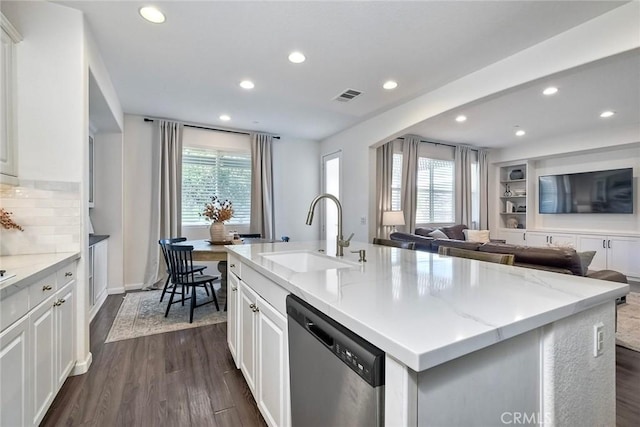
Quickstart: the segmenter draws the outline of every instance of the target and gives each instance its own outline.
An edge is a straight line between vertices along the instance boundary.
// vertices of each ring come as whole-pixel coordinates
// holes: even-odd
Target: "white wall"
[[[87,188],[88,176],[88,66],[85,47],[85,32],[83,16],[79,11],[48,2],[11,2],[3,1],[1,10],[22,35],[24,40],[17,46],[18,124],[18,172],[20,180],[79,182],[82,217],[80,228],[81,256],[78,265],[78,281],[76,289],[77,309],[77,363],[75,373],[86,371],[90,363],[87,292],[88,274],[86,259],[88,248],[87,220],[88,216]]]
[[[110,235],[108,246],[108,290],[113,292],[115,290],[122,292],[124,283],[123,200],[123,138],[121,133],[113,133],[111,134],[96,134],[94,138],[94,178],[95,182],[94,205],[90,212],[95,234],[106,234]]]
[[[275,218],[275,238],[278,239],[284,235],[289,236],[292,241],[318,240],[320,235],[319,221],[314,222],[313,226],[307,226],[305,222],[310,203],[320,192],[320,170],[321,166],[320,149],[320,144],[316,141],[291,138],[283,135],[280,140],[274,140],[273,147],[274,214]]]
[[[355,240],[367,241],[372,236],[373,226],[368,227],[360,225],[360,217],[368,210],[369,222],[373,218],[375,199],[372,185],[375,181],[375,163],[370,147],[389,141],[405,133],[407,128],[444,112],[521,84],[558,72],[639,47],[637,16],[640,10],[640,3],[632,2],[545,41],[417,98],[373,117],[322,141],[321,155],[343,150],[343,165],[348,166],[343,173],[343,199],[345,220],[344,230],[356,233]],[[369,182],[369,191],[364,190]]]
[[[153,128],[153,123],[143,122],[143,117],[130,115],[124,115],[123,175],[124,244],[124,280],[125,288],[142,286],[147,258],[148,248],[151,243],[149,221],[152,215],[157,214],[151,210],[151,179],[152,175],[151,164],[151,155]]]
[[[125,115],[124,124],[123,176],[124,200],[124,278],[125,288],[134,288],[142,285],[146,265],[148,244],[158,244],[150,239],[149,218],[153,213],[150,208],[151,198],[151,153],[153,130],[153,123],[145,122],[141,116]],[[273,154],[275,215],[276,219],[275,230],[277,238],[286,234],[293,240],[314,240],[318,238],[318,229],[304,225],[309,202],[319,193],[320,160],[319,153],[319,142],[295,139],[282,136],[280,140],[274,140]],[[190,239],[208,239],[208,227],[190,227],[183,227],[183,235]],[[189,138],[206,146],[206,130],[188,129]],[[244,137],[236,135],[220,133],[220,138],[226,140],[230,149]]]

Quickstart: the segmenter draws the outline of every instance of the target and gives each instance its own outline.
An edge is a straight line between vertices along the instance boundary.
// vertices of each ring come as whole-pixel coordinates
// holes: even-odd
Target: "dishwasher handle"
[[[305,324],[308,331],[322,342],[329,348],[333,348],[334,344],[334,338],[315,323],[307,319],[306,318]]]

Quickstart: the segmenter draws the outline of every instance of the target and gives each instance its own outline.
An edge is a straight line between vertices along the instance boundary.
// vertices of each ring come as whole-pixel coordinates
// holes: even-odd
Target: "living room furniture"
[[[438,254],[441,255],[457,257],[477,260],[487,262],[509,265],[514,265],[514,255],[510,254],[489,253],[458,248],[441,246],[438,250]]]
[[[166,271],[168,275],[164,285],[163,290],[161,296],[160,302],[162,302],[169,285],[171,278],[171,266],[170,261],[168,257],[168,253],[167,246],[173,244],[186,241],[187,239],[184,237],[177,237],[179,238],[160,239],[159,242],[164,260],[167,267]],[[193,271],[202,274],[207,267],[203,265],[193,265]],[[205,285],[205,289],[208,295],[210,293]]]
[[[213,302],[219,312],[219,307],[213,284],[218,277],[206,275],[196,275],[194,269],[192,252],[194,246],[178,245],[166,245],[167,255],[170,262],[171,280],[174,285],[171,290],[171,294],[165,314],[167,318],[172,304],[180,302],[183,304],[186,298],[185,291],[187,288],[191,294],[190,298],[190,313],[189,322],[193,323],[193,314],[195,308]],[[212,300],[199,304],[197,302],[197,293],[195,287],[210,285]],[[175,295],[179,285],[181,288],[181,299],[174,301]]]
[[[386,239],[378,238],[373,238],[373,245],[380,245],[401,248],[406,249],[415,250],[415,243],[413,242],[402,241]]]

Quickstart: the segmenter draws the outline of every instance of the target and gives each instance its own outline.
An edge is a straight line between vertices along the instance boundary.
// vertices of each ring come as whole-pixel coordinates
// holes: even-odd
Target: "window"
[[[449,160],[441,160],[419,157],[418,165],[416,224],[441,223],[455,223],[454,188],[454,162]],[[402,210],[401,202],[402,178],[402,154],[396,152],[393,156],[392,183],[392,210]]]
[[[402,210],[401,203],[401,191],[402,169],[402,154],[394,153],[393,156],[392,174],[391,195],[391,210],[396,211]]]
[[[222,199],[228,199],[232,201],[234,210],[234,216],[227,224],[250,224],[251,196],[251,158],[250,153],[227,152],[208,148],[190,147],[183,147],[182,176],[182,224],[187,225],[208,224],[207,220],[199,215],[206,203],[215,195]]]
[[[454,162],[452,161],[431,159],[419,156],[418,161],[417,196],[416,224],[439,223],[451,223],[455,222],[454,198]]]

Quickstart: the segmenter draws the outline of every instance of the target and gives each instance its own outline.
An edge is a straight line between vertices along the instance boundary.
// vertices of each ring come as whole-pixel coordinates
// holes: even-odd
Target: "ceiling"
[[[146,3],[135,1],[59,1],[55,2],[84,11],[125,113],[135,114],[320,140],[589,20],[625,3],[612,1],[530,1],[496,2],[486,1],[276,2],[162,1],[156,3],[167,17],[165,24],[150,24],[140,17],[137,10]],[[409,131],[435,139],[485,146],[498,146],[510,143],[514,124],[530,129],[529,136],[542,136],[583,124],[578,115],[590,116],[586,106],[590,98],[621,100],[620,113],[628,105],[635,105],[637,118],[640,107],[629,98],[638,91],[625,91],[619,78],[602,78],[622,71],[624,80],[638,85],[638,53],[634,56],[559,75],[556,81],[561,90],[553,99],[541,99],[538,86],[531,84],[463,109],[469,118],[462,128],[452,121],[449,113],[430,119]],[[357,89],[364,94],[345,104],[332,99],[346,89]],[[292,65],[286,58],[293,49],[303,51],[308,61]],[[383,90],[382,83],[392,78],[400,84],[394,91]],[[257,86],[249,91],[239,88],[242,79],[251,79]],[[221,122],[220,114],[231,115],[231,122]],[[629,60],[634,68],[630,72],[621,63]],[[619,109],[613,101],[606,108]],[[556,110],[548,110],[553,100]],[[564,111],[560,117],[552,112]]]

